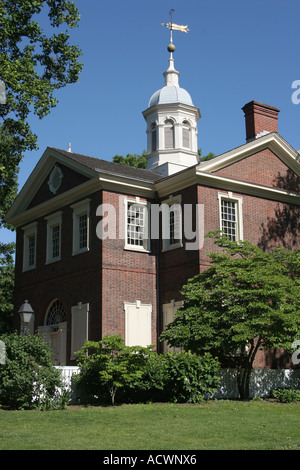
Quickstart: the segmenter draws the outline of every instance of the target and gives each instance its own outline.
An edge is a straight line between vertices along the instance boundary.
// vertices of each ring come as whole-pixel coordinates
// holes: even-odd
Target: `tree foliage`
[[[161,335],[160,340],[166,341],[173,346],[180,346],[199,354],[210,352],[218,357],[233,356],[237,365],[238,388],[242,398],[248,398],[251,369],[259,348],[284,348],[290,352],[293,341],[300,336],[300,271],[299,267],[300,251],[291,252],[281,249],[267,253],[248,242],[234,242],[219,234],[215,241],[223,251],[210,254],[211,266],[204,272],[189,280],[182,290],[185,306],[176,312],[176,318]]]
[[[202,162],[210,160],[214,158],[215,156],[216,155],[212,152],[210,152],[206,155],[202,156],[202,150],[200,147],[198,150],[199,161]]]
[[[147,161],[146,156],[148,154],[144,150],[142,155],[134,154],[129,154],[125,157],[121,155],[116,155],[112,158],[114,163],[119,163],[124,165],[131,166],[138,168],[141,168],[145,169],[147,165]]]
[[[58,102],[53,93],[59,89],[77,81],[82,67],[78,60],[81,54],[77,45],[70,45],[68,28],[77,27],[79,20],[79,13],[73,2],[66,0],[1,0],[0,5],[0,79],[5,87],[5,99],[1,98],[0,114],[0,227],[3,222],[3,217],[16,195],[18,167],[26,150],[32,150],[37,148],[37,137],[31,129],[28,119],[32,113],[41,118],[45,117]],[[48,16],[49,23],[43,30],[38,22],[44,14]]]
[[[0,340],[5,344],[5,362],[0,364],[0,405],[14,409],[27,408],[40,406],[42,401],[51,400],[56,396],[57,388],[62,385],[61,381],[60,372],[55,368],[51,359],[51,352],[49,347],[42,338],[37,335],[19,335],[15,333],[1,335]]]
[[[7,333],[12,330],[13,308],[14,280],[14,258],[13,258],[15,247],[15,243],[5,244],[0,242],[0,333]]]

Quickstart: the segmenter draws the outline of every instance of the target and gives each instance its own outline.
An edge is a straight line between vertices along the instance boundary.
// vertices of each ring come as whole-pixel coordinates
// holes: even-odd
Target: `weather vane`
[[[170,40],[171,44],[173,44],[172,33],[173,30],[176,30],[188,33],[189,29],[187,25],[178,25],[174,23],[173,22],[172,16],[173,16],[174,9],[171,9],[169,13],[170,15],[170,22],[168,23],[162,23],[162,25],[167,27],[170,31]]]

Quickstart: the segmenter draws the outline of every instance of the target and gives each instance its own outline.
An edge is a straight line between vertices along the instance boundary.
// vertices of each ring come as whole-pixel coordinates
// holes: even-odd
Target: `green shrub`
[[[187,352],[160,354],[155,353],[149,348],[131,347],[125,346],[121,337],[117,335],[103,338],[102,342],[87,342],[79,353],[78,361],[81,371],[76,378],[78,393],[82,402],[108,404],[111,398],[116,398],[119,403],[128,402],[132,403],[153,401],[172,402],[197,403],[213,395],[220,383],[217,373],[219,369],[219,362],[209,354],[201,356]]]
[[[84,346],[78,353],[78,363],[81,370],[76,379],[79,394],[84,401],[99,400],[99,402],[107,401],[108,391],[113,406],[115,402],[116,393],[122,390],[134,389],[142,376],[145,364],[150,353],[150,348],[145,348],[137,346],[130,347],[125,345],[124,341],[120,335],[107,335],[100,342],[86,341]]]
[[[5,359],[4,364],[0,364],[0,405],[14,409],[37,407],[42,407],[46,404],[50,407],[49,403],[57,397],[57,388],[62,385],[59,371],[55,368],[51,359],[51,352],[49,346],[37,335],[19,335],[16,333],[0,335],[0,340],[4,342],[5,346]]]
[[[283,403],[295,403],[300,400],[300,390],[294,389],[283,388],[279,388],[272,391],[271,397],[276,399],[278,402]]]
[[[197,403],[209,398],[213,395],[220,383],[220,379],[217,375],[220,366],[218,360],[214,358],[208,353],[202,356],[189,352],[179,352],[177,353],[170,353],[166,354],[166,358],[168,374],[166,385],[166,390],[168,401],[176,402]]]

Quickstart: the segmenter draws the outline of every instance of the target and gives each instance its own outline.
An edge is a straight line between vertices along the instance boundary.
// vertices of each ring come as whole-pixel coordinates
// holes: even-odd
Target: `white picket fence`
[[[300,370],[282,369],[275,370],[273,369],[255,369],[252,373],[250,385],[250,397],[267,397],[273,389],[280,388],[300,388]],[[223,369],[220,371],[221,385],[215,394],[215,398],[222,399],[234,399],[239,397],[236,381],[236,369]],[[73,376],[80,372],[80,368],[75,366],[56,366],[61,371],[64,387],[71,392],[72,403],[77,403],[76,387],[74,385]]]
[[[77,366],[55,366],[55,368],[61,371],[61,375],[64,389],[69,391],[71,395],[71,401],[73,404],[78,402],[77,397],[76,388],[74,384],[73,377],[76,375],[80,372],[80,368]]]

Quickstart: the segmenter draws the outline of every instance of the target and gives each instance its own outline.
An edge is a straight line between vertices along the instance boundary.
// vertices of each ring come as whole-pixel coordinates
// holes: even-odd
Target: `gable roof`
[[[221,169],[237,162],[267,148],[273,151],[294,173],[300,177],[300,155],[278,133],[274,132],[255,139],[216,157],[211,160],[200,163],[169,176],[163,176],[150,170],[137,168],[55,148],[48,147],[39,161],[20,192],[5,218],[8,223],[17,226],[24,225],[30,218],[41,216],[50,211],[58,210],[59,204],[64,205],[74,202],[74,198],[83,198],[100,189],[108,189],[128,192],[139,195],[164,197],[191,185],[197,184],[206,185],[220,189],[252,194],[293,203],[300,204],[300,194],[298,193],[238,179],[233,176],[229,177],[216,173]],[[29,208],[30,203],[42,184],[48,176],[55,163],[60,163],[85,176],[85,182],[62,194],[53,196],[50,200],[42,203],[37,207]]]
[[[272,132],[251,141],[216,157],[210,160],[200,163],[199,167],[201,171],[213,172],[221,169],[225,167],[262,150],[268,148],[274,152],[283,162],[297,174],[300,176],[300,155],[289,143],[276,132]]]
[[[59,149],[48,147],[51,149],[89,168],[99,173],[105,173],[129,177],[143,181],[155,182],[162,178],[159,174],[152,172],[154,171],[129,166],[118,163],[107,161],[102,159],[79,154],[74,153]]]
[[[23,225],[27,222],[30,217],[35,217],[42,216],[47,212],[57,210],[59,204],[63,205],[71,203],[76,198],[83,198],[95,191],[104,187],[114,188],[118,184],[122,187],[129,187],[133,191],[141,191],[145,188],[146,193],[153,194],[154,190],[153,184],[161,178],[160,175],[149,170],[132,167],[112,162],[51,147],[47,147],[45,151],[13,203],[5,218],[12,225],[18,226]],[[86,182],[72,188],[61,194],[54,195],[48,200],[34,207],[29,207],[31,202],[39,190],[41,186],[49,176],[50,172],[57,163],[69,168],[86,177]]]

